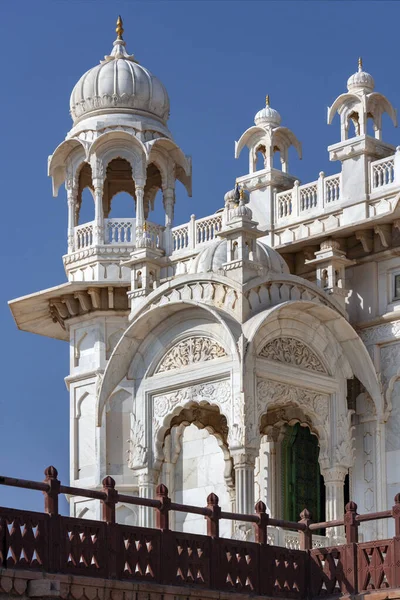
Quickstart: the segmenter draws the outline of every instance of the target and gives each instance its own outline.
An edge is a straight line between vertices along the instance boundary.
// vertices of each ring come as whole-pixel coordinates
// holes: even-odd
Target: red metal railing
[[[158,485],[155,500],[119,494],[111,477],[104,478],[102,491],[89,490],[61,485],[54,466],[45,470],[46,480],[40,482],[0,477],[0,484],[43,491],[45,499],[45,514],[0,507],[0,566],[6,568],[39,570],[56,573],[159,583],[170,585],[190,585],[195,587],[290,598],[318,597],[337,594],[352,594],[365,591],[400,587],[400,494],[396,495],[393,510],[358,516],[356,503],[349,502],[343,520],[312,524],[308,511],[304,510],[298,523],[269,518],[264,502],[256,503],[254,516],[222,512],[215,494],[208,495],[206,508],[172,503],[165,485]],[[101,500],[102,506],[102,522],[58,515],[58,498],[60,493]],[[118,502],[155,508],[156,529],[115,524],[115,509]],[[358,529],[360,522],[393,517],[395,524],[395,538],[358,544]],[[207,521],[207,536],[171,531],[169,527],[169,514],[171,510],[203,515]],[[252,523],[255,530],[255,543],[219,538],[219,522],[221,518]],[[267,545],[267,526],[279,526],[285,529],[297,529],[300,533],[301,550]],[[347,543],[331,547],[312,549],[312,532],[317,529],[344,526]]]

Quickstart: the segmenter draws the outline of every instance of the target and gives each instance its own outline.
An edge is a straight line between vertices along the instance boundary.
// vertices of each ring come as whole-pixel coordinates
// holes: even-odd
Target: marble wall
[[[193,424],[184,428],[181,449],[175,465],[174,482],[175,491],[174,498],[176,502],[201,506],[205,506],[207,497],[212,491],[218,495],[222,509],[230,512],[231,506],[228,489],[224,479],[225,460],[217,439],[205,429],[199,429]],[[202,534],[206,534],[206,522],[203,516],[181,513],[176,513],[175,524],[177,530]],[[231,535],[231,521],[221,521],[220,528],[220,535],[226,537]]]

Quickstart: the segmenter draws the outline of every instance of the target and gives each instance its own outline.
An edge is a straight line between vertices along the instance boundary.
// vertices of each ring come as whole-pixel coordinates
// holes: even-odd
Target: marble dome
[[[347,88],[349,92],[355,92],[359,90],[364,90],[370,92],[374,90],[375,85],[373,77],[368,73],[363,70],[362,61],[360,57],[358,65],[358,71],[351,76],[349,78],[347,82]]]
[[[270,107],[269,100],[269,96],[266,96],[266,106],[262,109],[256,113],[254,120],[255,124],[259,126],[264,126],[269,125],[273,127],[278,127],[281,122],[281,117],[279,113],[274,109]]]
[[[188,271],[190,273],[199,273],[216,272],[220,270],[223,264],[227,262],[227,240],[219,240],[206,248],[198,254],[192,263]],[[271,272],[277,274],[289,274],[289,268],[284,260],[278,252],[266,245],[258,241],[256,246],[257,260]]]
[[[161,120],[164,124],[168,121],[170,107],[168,94],[164,86],[159,79],[142,66],[126,51],[125,42],[122,38],[122,21],[117,29],[118,39],[114,42],[112,52],[100,64],[90,69],[79,79],[72,92],[70,100],[70,111],[74,124],[88,116],[111,112],[115,112],[143,114]]]

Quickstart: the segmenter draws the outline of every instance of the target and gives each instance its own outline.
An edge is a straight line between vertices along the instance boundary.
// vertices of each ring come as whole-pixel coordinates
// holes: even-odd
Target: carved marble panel
[[[204,383],[179,389],[169,393],[154,396],[153,400],[154,414],[157,419],[162,418],[170,412],[178,405],[183,406],[190,401],[199,402],[205,401],[211,404],[214,403],[220,405],[225,404],[231,397],[231,383],[227,380],[210,383]]]
[[[165,355],[156,369],[156,373],[160,373],[188,366],[195,363],[208,361],[227,356],[225,349],[217,342],[211,338],[202,336],[194,336],[175,344]]]
[[[283,363],[289,364],[309,370],[323,373],[327,372],[323,364],[314,352],[307,346],[295,338],[289,337],[280,337],[266,343],[260,352],[258,356]]]

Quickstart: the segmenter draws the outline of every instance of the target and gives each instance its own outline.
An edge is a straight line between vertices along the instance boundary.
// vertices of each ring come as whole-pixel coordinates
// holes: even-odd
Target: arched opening
[[[278,170],[282,170],[281,153],[281,152],[279,148],[280,147],[274,146],[273,151],[273,168]]]
[[[228,483],[232,467],[226,441],[228,429],[226,419],[217,408],[209,405],[203,406],[194,405],[190,408],[183,409],[180,414],[173,418],[164,439],[164,460],[161,471],[160,481],[166,481],[170,496],[175,502],[200,506],[206,506],[207,496],[212,492],[217,494],[222,510],[231,511],[231,504]],[[206,522],[203,516],[180,512],[176,512],[173,516],[174,521],[173,528],[178,531],[202,534],[206,534]],[[220,528],[220,535],[228,537],[232,534],[231,521],[221,521]]]
[[[308,427],[297,423],[293,425],[286,425],[283,434],[281,454],[281,474],[282,486],[283,518],[292,521],[299,521],[301,512],[304,508],[308,509],[314,521],[325,521],[325,487],[323,478],[321,474],[318,460],[319,452],[317,436],[312,435]]]
[[[265,169],[265,163],[266,149],[264,145],[260,145],[260,146],[256,148],[255,155],[256,160],[255,169],[257,171]]]
[[[348,122],[347,129],[349,133],[349,137],[352,137],[360,135],[360,130],[359,113],[356,111],[352,111],[348,116]]]
[[[145,219],[148,219],[153,222],[164,225],[165,217],[165,213],[163,205],[162,184],[161,172],[155,163],[150,163],[147,168],[146,175],[146,184],[144,190],[144,213]]]
[[[78,190],[75,209],[75,225],[86,223],[90,222],[94,220],[95,211],[92,178],[92,171],[90,166],[88,163],[84,163],[80,170],[78,181]]]
[[[304,508],[308,509],[314,521],[325,521],[325,484],[320,470],[319,459],[320,450],[318,437],[309,417],[297,406],[286,405],[269,410],[261,419],[261,432],[262,436],[259,459],[259,467],[258,488],[273,517],[297,522]]]
[[[119,158],[115,158],[107,165],[105,181],[104,180],[103,203],[104,216],[107,218],[125,218],[134,217],[135,211],[135,204],[133,200],[135,197],[135,184],[132,174],[132,168],[129,162],[125,159]]]

